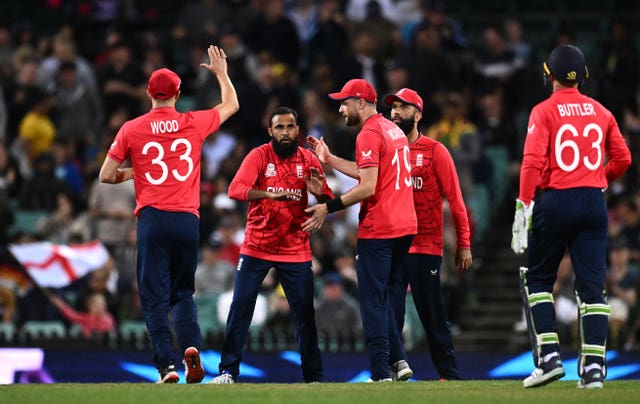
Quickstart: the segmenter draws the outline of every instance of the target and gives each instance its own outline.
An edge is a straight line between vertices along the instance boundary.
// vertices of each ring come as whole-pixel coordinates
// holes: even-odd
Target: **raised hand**
[[[205,68],[211,72],[216,75],[221,74],[227,74],[227,63],[226,59],[227,57],[223,49],[211,44],[207,50],[210,61],[209,65],[205,63],[200,64],[201,67]]]
[[[331,155],[330,151],[328,147],[324,141],[323,138],[317,139],[309,135],[306,139],[311,149],[315,154],[318,158],[320,162],[324,164],[328,164],[328,161]]]
[[[321,194],[325,177],[321,173],[318,169],[314,167],[310,167],[310,176],[305,178],[305,180],[308,192],[316,196]]]

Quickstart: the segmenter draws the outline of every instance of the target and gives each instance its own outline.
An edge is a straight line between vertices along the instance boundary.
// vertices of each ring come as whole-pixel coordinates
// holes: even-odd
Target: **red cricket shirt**
[[[416,234],[417,230],[416,214],[413,199],[410,152],[406,136],[393,122],[385,118],[380,114],[376,114],[366,120],[356,139],[356,162],[359,168],[378,167],[378,178],[375,193],[361,202],[358,238],[365,239],[378,239],[395,238],[408,235]]]
[[[443,200],[445,196],[449,203],[452,214],[457,236],[457,243],[459,247],[470,248],[470,228],[467,212],[461,192],[457,173],[452,157],[446,148],[439,141],[420,135],[410,146],[411,153],[413,193],[414,201],[418,223],[418,232],[410,248],[409,253],[436,255],[443,256]]]
[[[604,188],[611,182],[623,174],[631,163],[631,156],[625,141],[612,114],[597,101],[580,93],[577,89],[569,88],[554,92],[548,99],[536,105],[532,110],[530,115],[521,171],[519,198],[527,204],[533,199],[536,187],[541,188],[564,189],[581,187]]]
[[[229,186],[228,194],[230,198],[247,202],[249,190],[254,189],[276,192],[283,190],[293,192],[301,197],[296,200],[277,201],[269,199],[263,199],[249,202],[244,240],[239,253],[262,259],[283,262],[303,262],[311,260],[311,251],[308,233],[302,230],[302,224],[309,216],[304,211],[308,206],[308,196],[305,178],[310,177],[310,168],[315,167],[324,175],[321,164],[311,151],[299,147],[295,155],[283,160],[276,154],[270,142],[255,148],[248,153]],[[325,180],[322,193],[330,198],[334,197]]]
[[[199,199],[201,151],[203,142],[209,134],[218,130],[220,125],[220,117],[218,111],[214,109],[181,113],[170,107],[155,108],[141,116],[126,122],[120,129],[107,155],[120,163],[130,156],[134,172],[134,183],[136,194],[136,202],[135,215],[145,206],[151,206],[160,210],[190,212],[198,216]]]

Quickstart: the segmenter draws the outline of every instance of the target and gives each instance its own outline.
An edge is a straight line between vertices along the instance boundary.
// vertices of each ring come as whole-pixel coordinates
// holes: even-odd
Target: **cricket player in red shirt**
[[[228,192],[230,198],[242,201],[249,201],[245,234],[236,271],[233,297],[228,318],[219,367],[220,374],[208,383],[232,384],[237,382],[242,353],[253,314],[260,286],[271,268],[275,268],[292,312],[296,338],[300,354],[303,379],[306,383],[322,381],[323,368],[315,321],[314,296],[314,282],[311,262],[312,258],[308,232],[303,231],[303,222],[307,219],[308,193],[313,194],[320,203],[335,197],[326,182],[322,166],[312,152],[299,146],[298,135],[297,112],[287,107],[278,107],[270,115],[268,132],[272,140],[268,143],[252,149],[244,159],[238,171],[230,184]]]
[[[211,45],[208,50],[210,64],[200,64],[216,76],[221,90],[221,103],[210,109],[183,113],[176,111],[175,105],[180,93],[180,79],[177,74],[165,68],[154,71],[149,78],[147,93],[153,107],[148,113],[124,123],[114,139],[99,175],[101,182],[118,183],[133,179],[136,193],[137,237],[138,258],[137,263],[137,276],[143,313],[154,351],[154,362],[160,373],[159,383],[178,383],[179,377],[174,362],[174,355],[169,318],[171,311],[175,334],[184,353],[187,383],[198,383],[205,377],[199,354],[201,337],[194,300],[194,277],[198,259],[200,173],[201,167],[201,149],[206,137],[219,129],[220,125],[238,110],[239,106],[236,93],[227,73],[226,55],[223,50]],[[126,159],[131,159],[132,168],[119,168]]]
[[[576,279],[575,287],[579,309],[580,345],[578,364],[579,388],[602,388],[606,372],[605,354],[610,308],[605,297],[605,281],[608,221],[604,191],[610,182],[621,176],[631,164],[630,152],[612,114],[597,101],[580,93],[578,86],[588,75],[584,55],[576,46],[563,45],[554,49],[543,66],[546,80],[553,87],[551,96],[533,108],[530,115],[520,178],[520,187],[513,227],[512,249],[519,254],[528,248],[529,268],[520,268],[521,287],[536,369],[523,382],[524,387],[538,387],[554,381],[565,375],[560,356],[552,292],[559,264],[567,248],[569,252]],[[534,203],[536,187],[544,192]]]
[[[378,113],[376,107],[377,95],[371,84],[362,79],[354,79],[347,82],[340,92],[328,94],[330,98],[341,102],[339,112],[344,116],[347,126],[360,126],[356,141],[356,162],[347,161],[330,153],[324,141],[308,137],[308,141],[322,162],[359,181],[357,185],[339,197],[307,209],[312,215],[303,225],[303,230],[312,231],[319,229],[328,214],[360,202],[360,213],[356,257],[356,266],[363,326],[370,358],[371,381],[392,381],[390,359],[397,359],[393,366],[402,366],[405,380],[411,377],[413,373],[406,362],[406,354],[399,334],[390,296],[402,293],[402,271],[410,245],[417,230],[417,224],[412,191],[410,152],[406,136],[395,124]]]
[[[403,130],[407,137],[411,153],[412,178],[414,201],[418,223],[418,232],[410,246],[402,296],[396,297],[400,302],[404,302],[407,283],[410,285],[412,297],[421,322],[425,330],[432,361],[441,379],[454,380],[460,379],[456,363],[451,331],[442,302],[440,274],[444,249],[443,242],[443,204],[445,196],[449,203],[457,236],[457,248],[455,254],[455,264],[460,272],[471,268],[472,262],[469,221],[453,159],[443,144],[418,132],[418,123],[422,117],[423,101],[417,92],[408,88],[402,88],[394,94],[386,96],[384,103],[391,106],[391,120]],[[399,332],[403,329],[405,310],[396,313]],[[402,376],[402,369],[398,369],[397,376],[399,380]],[[393,304],[397,308],[404,308],[402,304]]]

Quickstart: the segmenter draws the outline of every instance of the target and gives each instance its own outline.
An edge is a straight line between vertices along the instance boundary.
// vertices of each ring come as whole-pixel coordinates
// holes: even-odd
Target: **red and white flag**
[[[9,246],[10,251],[23,266],[36,283],[42,287],[64,287],[85,275],[100,268],[108,261],[109,255],[103,244],[99,240],[71,246],[54,244],[50,242],[41,242],[13,245]]]

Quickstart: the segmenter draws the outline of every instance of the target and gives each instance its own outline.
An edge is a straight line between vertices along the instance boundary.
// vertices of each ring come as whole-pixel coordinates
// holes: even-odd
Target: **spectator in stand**
[[[622,123],[625,110],[635,111],[638,105],[637,92],[640,85],[640,74],[637,68],[640,58],[635,41],[635,36],[630,28],[629,23],[622,19],[617,19],[611,22],[608,35],[600,47],[602,53],[600,63],[600,68],[602,75],[600,79],[600,92],[603,104],[609,108],[614,115],[617,121]]]
[[[43,153],[48,152],[57,132],[55,125],[50,116],[51,111],[54,105],[54,99],[48,94],[38,88],[32,88],[27,95],[31,104],[27,112],[21,120],[18,129],[18,147],[23,155],[25,155],[29,162],[33,163],[36,157]]]
[[[264,328],[272,333],[272,334],[282,336],[290,334],[294,326],[291,308],[288,302],[283,288],[281,284],[278,284],[275,289],[270,292],[268,296],[268,310],[266,322],[264,324]]]
[[[289,69],[298,70],[300,59],[301,46],[297,31],[295,26],[286,13],[285,4],[285,0],[271,0],[263,3],[260,12],[256,21],[246,28],[244,39],[245,43],[254,53],[259,54],[267,53],[273,55],[275,60],[287,64]]]
[[[473,194],[475,175],[475,165],[481,160],[482,152],[481,136],[477,128],[467,117],[467,106],[462,95],[456,92],[447,94],[442,103],[442,116],[440,120],[426,130],[427,136],[442,143],[452,155],[459,175],[462,194],[469,196]]]
[[[628,331],[625,328],[630,318],[630,312],[636,304],[638,297],[636,294],[636,285],[640,277],[630,271],[629,262],[630,250],[625,244],[625,240],[614,240],[610,242],[609,254],[608,252],[609,264],[607,270],[606,282],[607,288],[607,301],[611,308],[611,313],[609,319],[609,334],[610,346],[614,349],[618,349],[623,346],[625,337],[624,333]]]
[[[51,242],[64,245],[69,244],[72,239],[71,228],[73,222],[75,218],[76,208],[73,199],[68,195],[62,192],[57,194],[57,206],[56,210],[39,220],[36,224],[36,231],[38,235]]]
[[[128,112],[129,116],[137,116],[142,112],[142,107],[146,101],[146,76],[140,64],[134,59],[132,47],[125,39],[121,39],[110,45],[108,56],[108,60],[103,64],[96,67],[97,76],[101,94],[104,102],[105,111],[107,116],[111,116],[113,112],[120,108],[125,108]]]
[[[95,144],[99,130],[105,118],[101,95],[96,90],[79,80],[77,69],[75,62],[70,61],[61,63],[56,76],[54,94],[56,98],[56,104],[53,112],[58,137],[66,140],[73,145],[73,150],[78,152],[80,157],[85,148]],[[70,157],[75,158],[75,153]]]
[[[346,337],[352,337],[358,335],[362,332],[360,312],[358,302],[344,291],[342,278],[337,272],[328,272],[322,278],[323,282],[322,293],[321,297],[316,305],[316,320],[319,334],[332,335]]]
[[[75,152],[76,148],[69,138],[55,138],[51,145],[50,151],[55,161],[55,174],[56,178],[66,183],[73,194],[75,202],[79,202],[84,196],[84,178],[81,170],[75,158]]]
[[[48,212],[52,212],[58,207],[58,194],[63,193],[68,195],[72,195],[70,188],[64,181],[60,180],[55,177],[55,161],[53,157],[50,153],[41,153],[35,160],[33,164],[33,176],[23,183],[18,200],[18,205],[19,209],[32,210],[39,210]]]
[[[447,93],[460,86],[460,67],[449,51],[444,48],[442,38],[442,32],[434,24],[421,25],[416,29],[412,38],[409,60],[404,61],[410,77],[410,87],[422,95],[425,102],[424,109],[434,112],[429,114],[421,124],[428,127],[437,120],[441,105],[439,103],[446,97]],[[432,79],[437,76],[437,80]],[[398,91],[401,87],[394,90]]]
[[[66,62],[73,62],[76,66],[78,80],[87,88],[94,93],[98,93],[98,88],[94,68],[89,61],[82,56],[78,54],[76,42],[70,33],[62,30],[53,37],[52,54],[44,59],[40,64],[40,68],[38,74],[38,84],[51,93],[55,90],[56,77],[62,64]]]
[[[20,189],[23,182],[23,179],[17,163],[8,151],[6,144],[0,141],[0,200],[8,201],[10,199],[15,199],[18,195]]]
[[[124,242],[127,230],[135,223],[135,217],[133,212],[136,205],[135,198],[136,195],[133,182],[129,181],[114,185],[102,183],[96,178],[89,192],[88,199],[89,216],[91,217],[95,237],[99,240],[111,251],[116,247]]]
[[[19,124],[30,109],[33,101],[31,96],[41,89],[37,82],[37,78],[39,66],[35,59],[35,55],[29,53],[24,55],[24,61],[17,57],[22,55],[17,52],[13,57],[20,62],[16,62],[17,66],[14,67],[15,74],[11,81],[2,87],[7,104],[8,122],[7,121],[6,137],[4,141],[8,148],[12,146],[19,131]]]
[[[74,324],[78,324],[81,328],[82,335],[87,338],[106,333],[115,330],[115,320],[107,308],[106,300],[104,295],[100,293],[94,293],[87,296],[86,301],[87,312],[79,312],[75,310],[60,297],[56,295],[52,294],[48,296],[50,300],[61,312],[66,319]]]
[[[196,269],[195,278],[195,294],[220,294],[227,290],[227,285],[232,284],[235,273],[235,267],[231,262],[220,259],[219,254],[222,244],[212,235],[206,239],[205,243],[201,248],[201,259]]]

